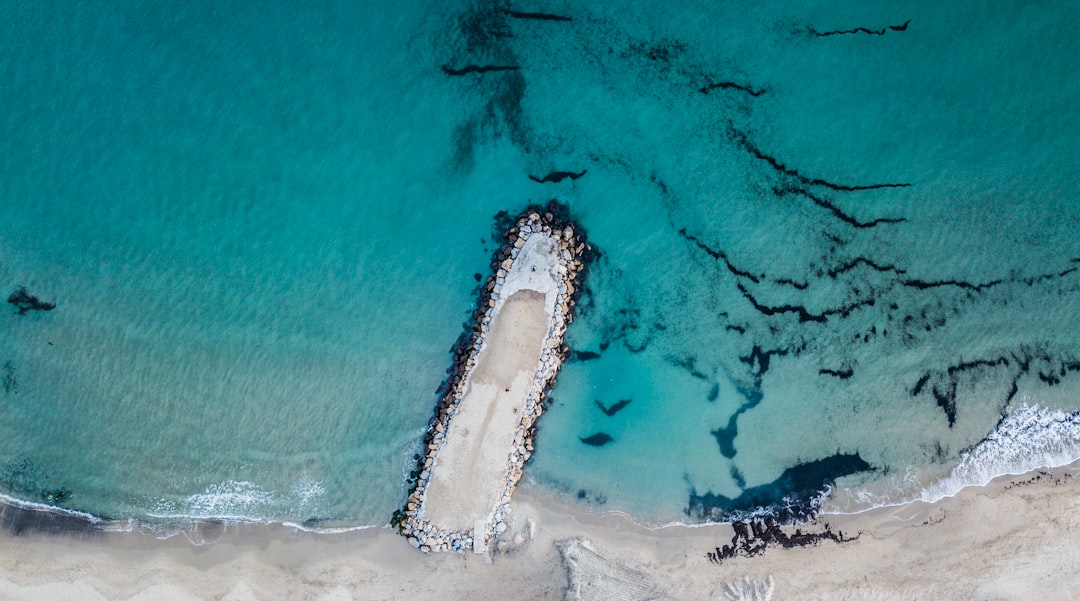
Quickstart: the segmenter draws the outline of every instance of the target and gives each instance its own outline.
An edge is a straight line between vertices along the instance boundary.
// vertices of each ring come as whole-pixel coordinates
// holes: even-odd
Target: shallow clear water
[[[935,486],[962,483],[973,461],[1001,473],[1031,457],[1080,458],[1080,362],[1077,300],[1080,287],[1080,79],[1073,75],[1080,11],[1071,6],[902,3],[822,3],[803,9],[784,3],[546,4],[536,10],[572,17],[571,21],[520,19],[489,3],[412,3],[367,8],[345,2],[286,8],[246,2],[33,4],[4,2],[0,58],[0,203],[0,287],[6,296],[20,285],[58,308],[19,316],[13,304],[0,314],[0,490],[13,497],[113,517],[169,522],[204,516],[382,525],[398,503],[462,323],[472,309],[476,273],[487,274],[495,214],[556,197],[567,203],[601,254],[567,341],[581,355],[562,369],[527,478],[600,509],[621,509],[646,522],[724,517],[832,486],[838,511],[920,496]],[[473,65],[518,65],[521,69],[450,77],[442,69]],[[538,185],[527,176],[586,170],[580,179]],[[600,448],[580,441],[600,431],[614,439]],[[814,36],[858,27],[886,32]]]

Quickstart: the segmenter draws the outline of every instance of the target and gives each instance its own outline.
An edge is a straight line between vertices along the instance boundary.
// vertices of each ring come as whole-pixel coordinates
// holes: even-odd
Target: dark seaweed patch
[[[15,458],[5,463],[0,480],[4,489],[21,498],[40,502],[52,505],[61,505],[70,500],[73,492],[65,487],[56,485],[48,474],[37,466],[32,460],[24,458]]]
[[[568,178],[572,180],[576,180],[584,176],[587,172],[587,170],[582,170],[581,172],[557,171],[551,172],[542,178],[540,178],[530,174],[528,175],[529,179],[538,183],[558,183]]]
[[[7,360],[0,369],[0,373],[2,373],[2,386],[5,393],[17,394],[19,389],[16,374],[16,370],[11,360]]]
[[[733,265],[724,252],[710,247],[705,244],[698,239],[687,232],[686,228],[682,228],[678,232],[681,236],[694,244],[715,259],[723,262],[729,272],[738,277],[743,277],[748,279],[755,283],[760,283],[760,279],[765,277],[763,275],[759,277],[747,271],[738,268]]]
[[[651,61],[669,63],[687,50],[684,43],[678,40],[666,39],[662,39],[652,43],[637,43],[630,46],[629,50],[630,54],[644,56]]]
[[[745,133],[731,128],[731,134],[736,144],[760,160],[764,161],[772,167],[775,171],[791,177],[805,185],[821,186],[838,191],[855,191],[890,188],[910,187],[911,183],[884,183],[864,185],[848,185],[838,184],[819,178],[812,178],[804,175],[794,168],[790,168],[773,157],[762,152],[753,144]]]
[[[597,493],[583,489],[579,489],[576,494],[577,499],[593,505],[604,505],[607,501],[606,495]]]
[[[799,290],[806,290],[809,286],[809,282],[798,282],[793,280],[789,278],[779,278],[774,280],[776,284],[791,286]]]
[[[848,30],[837,30],[821,32],[811,29],[810,31],[817,37],[826,37],[839,35],[862,34],[882,36],[888,31],[906,31],[911,21],[910,19],[899,25],[889,25],[880,29],[872,30],[865,27],[859,27]]]
[[[710,431],[711,435],[716,439],[721,455],[729,459],[735,458],[737,450],[734,446],[734,440],[738,434],[738,419],[745,412],[759,405],[763,398],[763,394],[760,388],[760,376],[756,376],[753,387],[736,386],[738,391],[746,400],[729,418],[726,425]]]
[[[759,378],[765,374],[769,368],[772,356],[786,356],[789,351],[785,349],[764,350],[757,345],[753,345],[750,355],[744,356],[740,356],[739,360],[749,366],[752,374]]]
[[[710,431],[711,435],[716,439],[721,455],[726,458],[731,459],[735,457],[737,452],[734,446],[734,440],[738,434],[738,427],[737,422],[738,418],[748,407],[744,405],[729,417],[728,423],[724,426]]]
[[[686,356],[688,357],[674,358],[669,358],[671,363],[686,370],[693,378],[709,381],[709,376],[702,372],[697,367],[695,357]]]
[[[1024,278],[1021,281],[1025,283],[1029,286],[1033,286],[1034,284],[1058,278],[1064,277],[1078,271],[1078,268],[1072,267],[1056,273],[1046,274]]]
[[[867,222],[862,222],[857,220],[827,200],[817,196],[804,189],[788,186],[786,187],[773,187],[772,191],[776,196],[781,197],[793,194],[803,196],[810,200],[816,205],[829,211],[836,217],[842,221],[856,228],[862,229],[875,227],[881,224],[895,224],[905,222],[906,218],[880,218]]]
[[[614,439],[609,435],[603,432],[599,432],[587,437],[578,438],[581,442],[587,445],[599,447],[607,444],[613,442]]]
[[[506,19],[506,14],[489,6],[484,6],[477,9],[464,12],[458,20],[458,24],[460,32],[465,41],[465,48],[468,53],[477,54],[486,54],[500,49],[505,44],[502,40],[514,37]]]
[[[599,353],[588,351],[574,351],[572,358],[575,360],[584,362],[596,359],[602,357]]]
[[[840,274],[851,270],[861,265],[864,265],[876,271],[885,273],[890,272],[898,274],[905,274],[906,270],[890,265],[883,265],[864,257],[858,257],[854,259],[836,267],[830,269],[826,274],[831,278],[835,278]]]
[[[719,383],[714,383],[710,389],[707,395],[707,400],[710,402],[714,402],[718,399],[720,390]]]
[[[788,305],[770,306],[760,303],[741,283],[737,283],[737,288],[756,310],[767,316],[773,316],[788,313],[793,313],[797,315],[800,323],[811,322],[826,323],[828,318],[824,315],[811,313],[804,307],[797,305]]]
[[[522,12],[510,10],[505,10],[507,15],[515,19],[528,20],[553,21],[564,22],[572,21],[572,18],[564,16],[547,13],[535,12]]]
[[[949,280],[927,281],[916,279],[908,279],[901,282],[902,285],[922,290],[926,290],[935,288],[948,286],[980,292],[984,290],[1004,283],[1004,279],[999,279],[979,284],[973,284],[969,282],[958,280]]]
[[[724,521],[764,510],[769,512],[782,522],[804,521],[812,518],[816,512],[814,501],[839,478],[850,475],[871,470],[871,466],[856,453],[850,454],[838,453],[829,457],[796,465],[788,468],[774,481],[758,486],[744,489],[738,497],[732,498],[709,492],[700,495],[692,487],[686,514],[702,520]]]
[[[593,401],[596,405],[606,416],[611,417],[613,416],[632,402],[632,399],[623,399],[614,403],[610,406],[605,406],[598,400]]]
[[[25,315],[30,311],[49,311],[54,310],[57,304],[44,301],[29,293],[25,287],[20,286],[9,295],[7,302],[15,306],[19,315]]]
[[[754,97],[758,97],[765,93],[765,89],[758,89],[728,81],[722,81],[720,82],[710,83],[699,89],[699,92],[703,94],[708,94],[710,91],[718,89],[732,89],[746,93]]]
[[[961,362],[948,367],[944,370],[932,370],[923,374],[916,383],[911,392],[912,397],[918,396],[929,384],[929,391],[936,403],[945,412],[950,428],[955,424],[957,411],[956,400],[958,387],[964,377],[974,377],[979,373],[991,368],[1010,366],[1010,362],[1004,355],[995,358]],[[1027,365],[1021,365],[1021,371],[1026,373]],[[1016,380],[1012,385],[1016,386]]]
[[[847,318],[856,310],[863,307],[876,305],[875,298],[865,298],[853,301],[845,305],[825,310],[820,313],[811,313],[804,307],[800,305],[787,305],[771,306],[760,303],[740,282],[735,285],[756,310],[767,316],[773,316],[788,313],[793,313],[797,315],[800,323],[813,322],[826,323],[831,316],[838,316],[842,318]]]
[[[452,68],[447,65],[442,65],[442,71],[450,76],[462,76],[475,73],[481,74],[490,72],[513,71],[520,70],[520,66],[512,65],[478,65],[470,64],[460,68]]]
[[[837,370],[829,369],[819,369],[819,375],[828,375],[844,380],[851,378],[854,372],[851,368]]]

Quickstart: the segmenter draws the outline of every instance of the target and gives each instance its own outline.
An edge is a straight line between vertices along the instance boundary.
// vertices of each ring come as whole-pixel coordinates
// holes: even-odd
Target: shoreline
[[[491,558],[456,554],[418,554],[389,526],[333,534],[300,531],[281,524],[220,524],[213,528],[214,540],[201,547],[180,536],[162,540],[139,532],[25,531],[16,535],[8,527],[0,537],[0,597],[7,599],[53,598],[126,599],[141,598],[188,599],[340,598],[423,599],[453,596],[496,600],[512,587],[523,599],[598,598],[590,587],[605,572],[636,575],[650,590],[673,599],[720,598],[731,586],[771,582],[783,599],[835,597],[859,591],[859,598],[901,599],[933,594],[957,599],[978,598],[988,576],[999,598],[1023,599],[1051,585],[1071,582],[1080,572],[1080,460],[1068,466],[997,478],[984,487],[967,487],[951,497],[932,503],[920,501],[849,515],[820,516],[816,522],[854,537],[847,543],[822,542],[788,549],[772,545],[755,557],[734,556],[718,565],[709,561],[707,552],[730,541],[734,530],[730,524],[641,526],[619,512],[593,513],[556,494],[523,484],[512,501],[511,528]]]

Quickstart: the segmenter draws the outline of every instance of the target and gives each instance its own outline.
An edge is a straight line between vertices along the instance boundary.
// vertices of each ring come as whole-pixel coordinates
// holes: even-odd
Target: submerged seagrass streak
[[[485,552],[494,538],[504,531],[510,497],[533,450],[535,421],[543,410],[543,400],[568,352],[562,341],[571,313],[578,278],[583,269],[582,254],[590,249],[571,224],[565,223],[551,212],[559,207],[552,205],[547,212],[538,209],[525,212],[507,234],[507,244],[498,251],[492,265],[496,270],[483,289],[473,335],[467,347],[459,350],[447,394],[441,399],[428,433],[424,456],[419,459],[416,485],[403,509],[395,517],[395,522],[411,544],[425,551]]]

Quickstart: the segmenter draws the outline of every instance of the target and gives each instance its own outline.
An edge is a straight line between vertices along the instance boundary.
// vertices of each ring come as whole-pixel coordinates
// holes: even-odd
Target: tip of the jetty
[[[395,514],[394,523],[412,546],[422,550],[487,553],[495,538],[505,530],[510,498],[533,451],[536,420],[543,411],[545,397],[568,352],[562,340],[580,289],[589,250],[583,231],[568,220],[565,206],[553,202],[546,207],[531,207],[518,216],[506,233],[506,242],[493,254],[492,274],[482,288],[469,341],[456,351],[445,395],[440,399],[424,440],[425,448],[415,472],[415,483],[404,508]]]

